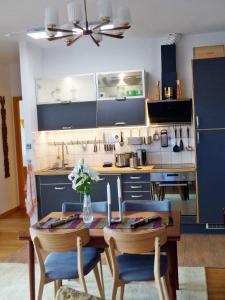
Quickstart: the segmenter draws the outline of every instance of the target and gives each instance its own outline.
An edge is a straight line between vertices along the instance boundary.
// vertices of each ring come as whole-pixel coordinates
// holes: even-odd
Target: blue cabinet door
[[[49,104],[37,105],[38,127],[38,131],[49,130],[74,129],[79,128],[77,129],[84,128],[96,128],[96,101],[88,101],[90,102],[85,102],[53,104]]]
[[[125,101],[109,100],[97,100],[97,126],[106,126],[129,125],[145,125],[145,99],[126,99]]]
[[[225,207],[225,130],[209,130],[205,131],[198,131],[196,139],[197,141],[196,147],[197,153],[197,168],[198,190],[198,199],[199,209],[200,223],[223,223],[223,213],[222,208]]]
[[[193,60],[193,71],[194,93],[195,112],[196,118],[196,128],[202,129],[207,128],[225,128],[225,120],[224,116],[225,106],[225,58],[214,58],[212,59],[205,59]]]
[[[100,177],[100,181],[97,182],[92,185],[92,189],[91,198],[92,202],[107,201],[107,183],[109,182],[111,190],[111,207],[113,211],[118,211],[118,201],[117,182],[117,177],[121,175],[107,175],[101,174]]]

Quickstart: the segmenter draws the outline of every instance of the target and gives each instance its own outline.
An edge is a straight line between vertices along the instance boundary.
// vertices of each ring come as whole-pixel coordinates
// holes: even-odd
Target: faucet
[[[67,146],[68,145],[65,145],[64,141],[62,144],[62,168],[65,168],[68,164],[69,163],[65,161],[64,145],[65,146],[66,146],[67,153],[68,155],[68,151]]]

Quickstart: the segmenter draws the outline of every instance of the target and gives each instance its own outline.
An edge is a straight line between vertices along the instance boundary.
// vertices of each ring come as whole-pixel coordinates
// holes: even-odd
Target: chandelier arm
[[[70,46],[75,42],[82,37],[82,34],[81,34],[72,40],[67,42],[66,45],[69,46]]]
[[[122,27],[118,27],[103,29],[100,30],[102,31],[108,31],[119,30],[123,30],[128,29],[132,26],[120,26]]]
[[[110,34],[102,32],[98,32],[98,34],[106,36],[115,38],[119,39],[123,39],[125,37],[122,35],[118,35]]]
[[[91,33],[90,36],[96,45],[99,47],[99,43],[94,37]]]
[[[105,25],[109,24],[110,21],[107,21],[103,22],[99,24],[92,28],[93,31]]]
[[[50,31],[57,32],[72,33],[74,32],[71,30],[59,28],[48,27],[47,29]]]
[[[85,14],[85,18],[86,30],[88,30],[89,24],[88,25],[87,13],[86,0],[84,0],[84,4]]]
[[[57,37],[50,37],[49,36],[48,41],[53,41],[65,38],[71,37],[75,36],[72,34],[68,34],[70,35],[66,35]]]
[[[83,32],[84,30],[80,25],[76,24],[74,24],[74,27],[82,30]]]

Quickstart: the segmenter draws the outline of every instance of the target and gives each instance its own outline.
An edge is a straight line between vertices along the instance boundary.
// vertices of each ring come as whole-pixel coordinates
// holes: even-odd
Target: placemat
[[[102,229],[107,226],[109,228],[107,218],[94,218],[94,220],[89,224],[84,223],[82,217],[62,225],[55,227],[57,229],[80,229],[84,228],[95,229]],[[126,216],[123,220],[123,223],[118,223],[112,224],[111,223],[110,228],[115,229],[123,229],[130,228],[130,224],[142,219],[141,217],[135,218],[126,218]],[[142,226],[138,228],[146,228],[153,229],[169,225],[169,218],[167,217],[160,220],[157,220],[150,223]],[[34,227],[40,229],[50,229],[52,224],[60,219],[56,218],[49,218],[46,222],[42,223],[38,223],[32,227]]]

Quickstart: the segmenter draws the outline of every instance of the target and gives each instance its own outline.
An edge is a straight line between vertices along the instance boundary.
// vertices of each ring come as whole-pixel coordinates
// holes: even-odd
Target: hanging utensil
[[[96,138],[95,136],[94,145],[94,152],[97,152],[97,145]]]
[[[124,145],[123,133],[121,130],[120,137],[120,142],[119,143],[122,148]]]
[[[184,146],[182,138],[182,129],[180,126],[180,146],[179,144],[180,151],[183,151],[184,150]]]
[[[189,127],[187,127],[187,136],[188,144],[186,148],[187,151],[193,151],[193,147],[191,146],[190,146],[189,142],[190,136]]]
[[[175,144],[173,148],[173,152],[179,152],[180,150],[179,146],[177,144],[177,130],[175,127]]]

